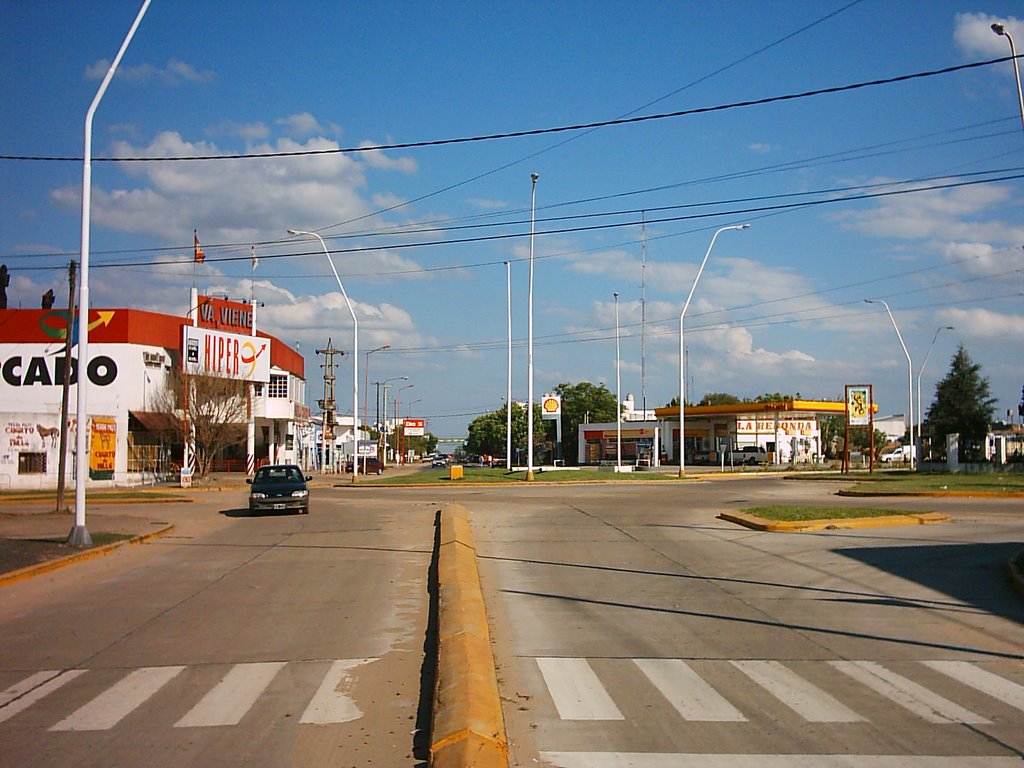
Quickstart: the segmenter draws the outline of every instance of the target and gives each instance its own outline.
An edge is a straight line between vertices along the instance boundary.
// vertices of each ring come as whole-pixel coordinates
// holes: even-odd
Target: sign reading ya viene
[[[253,382],[270,382],[270,355],[271,339],[249,336],[191,326],[183,326],[183,357],[188,375],[208,376],[237,379]]]

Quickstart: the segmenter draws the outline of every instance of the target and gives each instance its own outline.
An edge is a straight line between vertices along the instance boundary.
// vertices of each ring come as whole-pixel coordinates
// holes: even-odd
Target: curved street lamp
[[[368,402],[369,380],[369,356],[373,353],[390,349],[390,344],[386,344],[368,351],[364,353],[365,357],[364,374],[364,389],[365,387],[363,406],[364,416],[363,421],[364,425],[368,424]]]
[[[920,458],[923,459],[923,408],[921,390],[921,383],[923,374],[929,358],[938,336],[942,330],[954,330],[954,326],[940,326],[936,330],[925,357],[919,369],[917,379],[917,403],[918,411],[917,415],[918,433],[918,440],[920,444],[921,455]]]
[[[531,215],[528,300],[528,410],[527,414],[528,426],[528,444],[527,448],[528,462],[526,477],[527,481],[532,481],[534,477],[533,468],[533,434],[534,430],[533,401],[534,370],[533,365],[533,295],[534,271],[535,208],[536,186],[540,174],[531,173]]]
[[[316,238],[320,243],[330,265],[351,316],[353,323],[353,441],[352,483],[356,482],[358,478],[358,450],[359,442],[358,409],[358,322],[353,307],[336,269],[329,251],[321,235],[316,232],[288,229],[288,234],[296,236],[304,236]]]
[[[880,303],[885,307],[908,362],[908,386],[909,418],[908,425],[910,440],[911,451],[910,460],[910,467],[912,471],[916,468],[916,448],[914,430],[913,380],[912,361],[896,322],[888,305],[884,300],[879,299],[877,300],[865,299],[864,301],[869,304]]]
[[[701,276],[717,238],[723,231],[748,229],[750,225],[746,224],[725,226],[720,228],[714,233],[681,312],[679,320],[680,335],[679,346],[679,363],[680,367],[679,382],[680,445],[679,452],[679,477],[685,477],[685,379],[686,357],[684,334],[684,318],[698,282]]]
[[[1000,23],[995,23],[991,25],[992,31],[997,35],[1006,37],[1009,43],[1011,54],[1013,58],[1013,62],[1018,93],[1019,105],[1022,123],[1022,127],[1024,127],[1024,92],[1022,92],[1021,79],[1014,43],[1004,24]]]
[[[622,418],[621,409],[622,409],[620,365],[620,338],[618,301],[619,295],[616,291],[613,295],[615,310],[615,330],[616,352],[616,396],[617,400],[616,413],[616,465],[615,472],[622,472],[621,422]]]

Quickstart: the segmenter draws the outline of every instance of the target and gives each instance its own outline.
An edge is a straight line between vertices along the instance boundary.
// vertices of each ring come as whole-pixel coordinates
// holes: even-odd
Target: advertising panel
[[[871,421],[869,386],[847,386],[847,407],[848,425],[853,426],[868,426]]]
[[[542,399],[541,404],[542,419],[547,420],[551,420],[558,419],[561,414],[561,402],[560,395],[554,394],[545,394]]]
[[[250,336],[253,324],[252,305],[219,297],[200,295],[198,299],[198,326],[209,329],[236,332]]]
[[[255,337],[191,326],[183,326],[183,347],[188,375],[208,376],[237,379],[245,381],[266,383],[270,381],[270,338]]]
[[[403,426],[405,436],[423,436],[425,429],[425,419],[405,418]]]
[[[115,468],[117,437],[116,419],[114,417],[94,416],[90,422],[89,477],[94,480],[108,480],[112,478]]]

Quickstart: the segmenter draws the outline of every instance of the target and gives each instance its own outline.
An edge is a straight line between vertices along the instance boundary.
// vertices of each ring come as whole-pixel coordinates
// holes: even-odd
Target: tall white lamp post
[[[1011,54],[1014,57],[1013,62],[1018,93],[1019,105],[1022,123],[1022,127],[1024,127],[1024,92],[1022,92],[1021,79],[1018,62],[1017,63],[1015,48],[1013,40],[1006,28],[1002,23],[995,23],[991,25],[991,29],[998,35],[1006,37],[1009,43]]]
[[[684,319],[693,295],[717,238],[723,231],[732,230],[741,230],[749,228],[749,224],[727,226],[720,228],[714,233],[680,314],[679,323],[680,332],[679,349],[680,372],[679,377],[680,438],[679,449],[679,478],[685,477],[685,380],[686,358],[684,328]]]
[[[358,322],[353,307],[337,271],[330,253],[322,237],[316,232],[288,229],[289,234],[295,236],[304,236],[316,238],[320,243],[330,265],[340,290],[344,298],[353,322],[353,351],[352,355],[353,363],[353,440],[352,483],[356,482],[358,477],[359,434],[358,419]]]
[[[68,544],[78,548],[92,547],[92,540],[86,526],[86,488],[89,460],[87,442],[89,435],[87,401],[88,377],[88,343],[90,308],[89,295],[90,243],[91,191],[91,157],[92,127],[94,115],[117,68],[152,0],[144,1],[119,50],[109,67],[87,111],[84,126],[84,139],[81,232],[81,275],[79,292],[78,345],[77,423],[75,464],[76,468],[76,507],[75,524],[68,535]]]
[[[910,461],[912,470],[916,469],[916,447],[914,431],[914,414],[913,381],[912,361],[896,322],[888,305],[884,300],[875,300],[865,299],[865,302],[870,304],[879,303],[885,307],[908,362],[908,399],[909,415],[908,426],[910,439],[911,453]]]
[[[932,350],[939,334],[943,330],[954,330],[954,326],[940,326],[936,330],[923,361],[919,369],[917,379],[917,407],[918,441],[920,445],[920,454],[919,459],[923,459],[923,408],[921,388],[922,377]]]
[[[527,481],[532,481],[534,477],[533,467],[534,429],[533,402],[534,375],[533,362],[533,295],[534,271],[535,206],[536,186],[540,174],[531,173],[531,221],[530,240],[528,306],[528,411],[527,415],[528,425],[528,444],[527,448],[528,462],[526,477]]]
[[[506,409],[506,471],[511,473],[512,463],[512,331],[511,294],[511,266],[509,261],[505,261],[507,293],[507,386]]]
[[[618,300],[619,295],[616,291],[613,295],[615,308],[615,329],[616,351],[616,396],[617,400],[616,407],[616,472],[622,472],[622,466],[621,435],[622,407],[620,365],[620,346]]]

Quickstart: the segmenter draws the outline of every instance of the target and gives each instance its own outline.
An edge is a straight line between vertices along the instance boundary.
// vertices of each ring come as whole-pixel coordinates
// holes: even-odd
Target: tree
[[[730,405],[742,403],[740,399],[732,394],[715,392],[715,393],[706,393],[699,403],[700,406],[713,405]]]
[[[991,397],[989,379],[980,374],[981,365],[973,362],[961,344],[951,361],[949,372],[936,386],[935,397],[928,410],[927,419],[932,435],[939,438],[948,434],[959,433],[961,457],[971,459],[983,458],[984,441],[991,421],[994,415],[996,399]]]
[[[588,382],[581,382],[574,385],[566,383],[560,384],[554,388],[554,392],[561,396],[562,408],[562,433],[563,457],[571,464],[577,464],[577,452],[579,424],[586,422],[615,422],[619,409],[615,395],[609,391],[604,384],[594,385]]]
[[[507,417],[506,405],[499,409],[478,417],[469,423],[466,451],[473,454],[504,456],[506,451]],[[528,431],[527,409],[521,404],[513,402],[512,407],[512,441],[513,451],[526,448]],[[534,403],[534,446],[535,450],[544,444],[543,430],[541,426],[540,405]]]
[[[193,437],[192,447],[196,458],[196,473],[199,480],[207,475],[216,455],[226,447],[242,443],[245,438],[248,419],[248,383],[240,380],[207,376],[183,376],[180,369],[175,370],[169,385],[154,398],[154,410],[174,415],[178,420],[177,439],[182,441],[182,425],[180,420],[184,409],[186,384],[188,388],[186,420]]]

